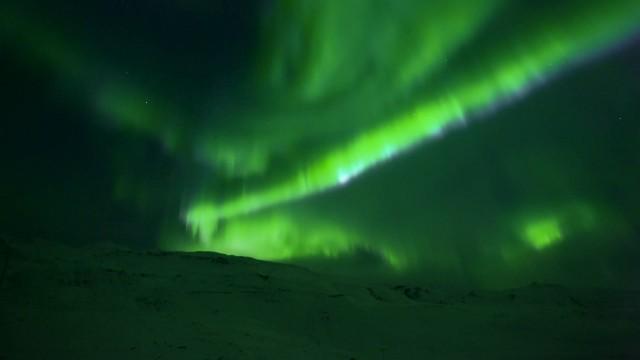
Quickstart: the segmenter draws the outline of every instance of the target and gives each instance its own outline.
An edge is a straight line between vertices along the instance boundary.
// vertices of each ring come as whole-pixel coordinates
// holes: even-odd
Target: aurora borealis
[[[584,14],[576,11],[576,24],[568,29],[564,19],[535,26],[518,41],[527,44],[520,49],[502,49],[503,44],[496,49],[500,56],[492,56],[475,71],[462,72],[461,79],[446,81],[442,91],[426,91],[426,99],[420,99],[422,94],[418,91],[418,100],[403,111],[370,130],[366,130],[311,162],[283,181],[218,204],[214,201],[194,208],[187,216],[187,220],[195,229],[208,228],[213,229],[218,218],[234,217],[289,200],[301,198],[326,189],[344,184],[370,167],[422,141],[438,136],[448,127],[467,120],[467,114],[480,112],[498,103],[510,100],[551,75],[562,66],[600,49],[602,40],[607,41],[635,28],[638,18],[637,13],[622,6],[614,12],[611,22],[596,15],[597,7]],[[415,81],[419,82],[429,75],[433,59],[427,56]],[[418,43],[430,45],[432,41],[427,36],[418,38]],[[445,56],[449,46],[438,46],[445,54],[436,56]],[[539,38],[551,37],[554,41],[546,42]],[[320,61],[315,67],[321,68],[325,65]],[[333,2],[328,2],[327,7],[336,6]],[[635,10],[635,4],[629,3],[631,10]],[[463,16],[456,13],[453,17]],[[202,231],[207,238],[207,231]],[[340,41],[332,39],[323,41]],[[450,41],[456,43],[457,38]],[[592,17],[598,17],[596,22]]]
[[[127,216],[153,219],[153,241],[164,249],[217,251],[268,260],[306,263],[336,271],[415,276],[500,287],[542,277],[561,282],[627,283],[634,277],[625,269],[638,249],[638,200],[640,127],[637,117],[640,4],[634,0],[590,1],[455,1],[383,0],[269,1],[240,5],[232,1],[208,2],[193,0],[178,5],[167,1],[136,3],[99,1],[75,6],[24,1],[1,4],[0,42],[7,71],[16,83],[28,72],[41,82],[34,101],[57,103],[63,115],[55,116],[104,140],[90,165],[99,169],[82,178],[60,175],[60,184],[99,183],[102,194],[94,201],[82,191],[82,207],[97,208],[127,207]],[[74,227],[78,205],[68,209],[60,200],[40,200],[48,181],[32,181],[6,187],[28,193],[26,203],[57,209],[41,216],[57,226]],[[58,127],[35,110],[29,110],[47,143],[46,127]],[[8,122],[22,122],[22,108],[8,104],[14,110]],[[53,170],[27,169],[29,179]],[[28,137],[7,150],[20,153]]]

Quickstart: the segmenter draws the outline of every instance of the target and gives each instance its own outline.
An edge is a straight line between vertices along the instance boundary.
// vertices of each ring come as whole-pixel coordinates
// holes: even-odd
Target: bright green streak
[[[410,265],[407,257],[395,249],[382,245],[373,246],[369,244],[371,237],[350,230],[342,224],[333,223],[280,211],[275,213],[255,214],[245,217],[236,217],[227,221],[224,228],[218,231],[206,241],[191,245],[187,242],[174,239],[168,241],[165,247],[191,251],[213,251],[240,256],[246,256],[269,261],[293,261],[307,258],[318,258],[333,259],[350,255],[359,250],[365,250],[375,254],[391,269],[398,271],[407,269]]]
[[[437,93],[417,103],[407,111],[399,114],[380,126],[361,133],[348,142],[341,145],[301,167],[299,171],[280,182],[248,192],[220,203],[206,199],[196,202],[188,213],[185,221],[205,240],[211,237],[219,219],[231,218],[281,203],[298,199],[344,184],[368,169],[417,144],[440,135],[451,125],[463,123],[467,115],[480,112],[515,98],[570,64],[603,49],[612,42],[620,39],[635,30],[640,22],[640,6],[634,1],[611,1],[576,9],[569,20],[565,18],[538,24],[520,39],[519,43],[500,47],[479,65],[463,72]]]
[[[239,217],[230,220],[222,231],[217,232],[215,237],[209,242],[202,244],[203,249],[229,254],[255,257],[265,260],[274,260],[279,261],[315,255],[315,256],[334,257],[349,252],[358,241],[354,235],[346,231],[343,227],[325,223],[296,218],[284,213],[276,213],[247,217]]]

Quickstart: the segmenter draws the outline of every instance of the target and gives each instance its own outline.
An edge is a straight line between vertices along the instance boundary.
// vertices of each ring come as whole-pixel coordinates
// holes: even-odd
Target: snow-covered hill
[[[497,291],[474,290],[456,291],[422,284],[367,283],[317,274],[303,268],[211,253],[138,252],[112,246],[73,248],[51,243],[29,243],[11,242],[2,246],[0,297],[0,359],[192,359],[197,360],[236,359],[632,359],[640,357],[640,292],[618,290],[571,289],[560,286],[534,283],[521,288]]]

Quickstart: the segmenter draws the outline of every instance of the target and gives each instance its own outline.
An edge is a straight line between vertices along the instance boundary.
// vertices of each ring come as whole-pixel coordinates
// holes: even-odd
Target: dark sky
[[[632,1],[571,2],[545,7],[538,2],[402,1],[251,2],[194,0],[177,3],[167,1],[7,2],[0,9],[0,77],[4,80],[0,133],[0,233],[26,238],[45,238],[80,244],[110,241],[134,247],[220,251],[278,261],[293,261],[340,273],[411,276],[427,281],[507,287],[535,280],[597,286],[635,286],[640,250],[640,124],[638,120],[640,84],[639,6]],[[415,131],[427,119],[438,125],[421,136]],[[200,233],[192,237],[185,221]]]

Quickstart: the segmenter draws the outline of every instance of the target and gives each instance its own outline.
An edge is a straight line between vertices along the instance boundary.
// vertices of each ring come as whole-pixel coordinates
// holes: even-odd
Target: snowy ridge
[[[357,284],[312,272],[303,268],[211,253],[138,252],[112,246],[73,248],[51,243],[13,243],[1,246],[3,269],[0,297],[0,327],[5,341],[0,351],[0,359],[340,359],[390,359],[413,358],[456,359],[482,358],[501,359],[577,358],[630,359],[640,355],[640,349],[633,341],[640,338],[640,292],[619,290],[571,289],[556,285],[534,283],[521,288],[496,291],[480,290],[456,291],[415,284]]]

